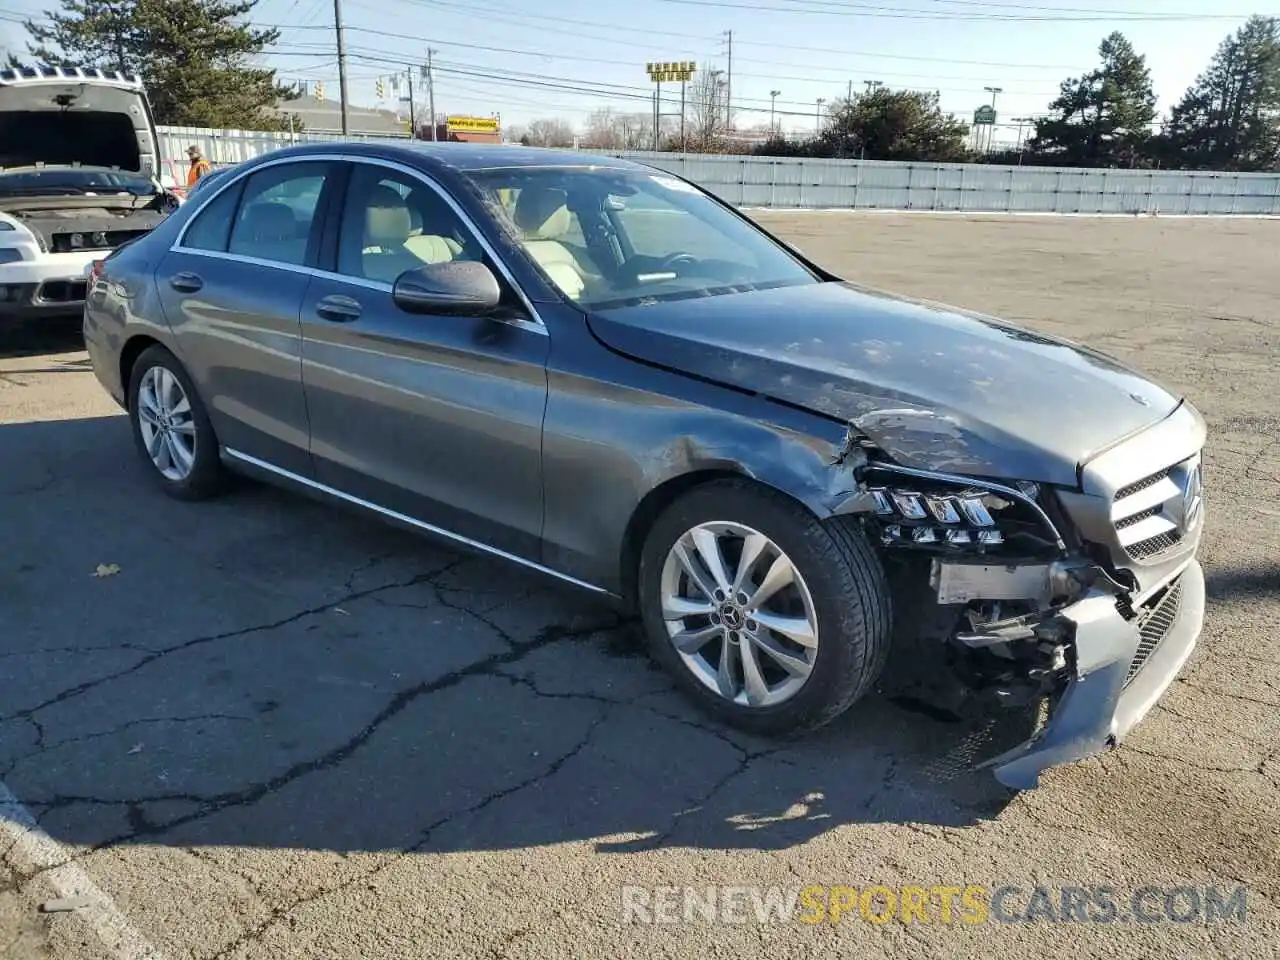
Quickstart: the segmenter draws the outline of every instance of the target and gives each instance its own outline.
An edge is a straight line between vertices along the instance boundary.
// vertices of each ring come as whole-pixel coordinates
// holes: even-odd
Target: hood
[[[37,71],[0,70],[0,168],[48,167],[78,164],[87,167],[113,168],[155,176],[159,167],[158,138],[142,85],[129,79],[49,68],[46,75],[30,76]]]
[[[732,386],[851,423],[901,465],[937,471],[1075,486],[1078,465],[1100,450],[1166,417],[1180,399],[1140,374],[1092,350],[977,314],[873,291],[849,283],[831,282],[746,293],[662,302],[591,314],[587,320],[596,336],[611,349],[649,363]]]

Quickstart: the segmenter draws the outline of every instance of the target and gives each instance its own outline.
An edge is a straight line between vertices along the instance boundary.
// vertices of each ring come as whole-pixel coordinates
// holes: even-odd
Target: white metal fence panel
[[[1280,174],[1262,174],[917,163],[809,158],[779,158],[643,152],[613,153],[692,180],[734,205],[748,207],[1050,213],[1280,215]],[[298,134],[165,126],[158,128],[165,170],[181,183],[185,178],[186,148],[194,143],[214,165],[240,162],[294,143],[334,142],[346,139],[403,142],[405,137],[356,135],[345,138],[339,133],[307,131]]]

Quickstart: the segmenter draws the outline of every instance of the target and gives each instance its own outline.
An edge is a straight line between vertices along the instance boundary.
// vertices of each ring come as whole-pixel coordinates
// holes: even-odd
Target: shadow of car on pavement
[[[794,741],[761,740],[718,725],[694,710],[644,654],[636,625],[605,605],[508,565],[460,553],[340,509],[247,482],[219,501],[187,505],[156,491],[134,455],[126,418],[118,417],[0,426],[0,462],[17,465],[0,478],[0,614],[7,626],[0,641],[0,777],[58,841],[79,846],[119,843],[356,851],[476,851],[584,841],[610,853],[663,846],[767,850],[791,847],[847,823],[886,822],[960,826],[998,815],[1014,794],[969,764],[1029,736],[1031,717],[1013,713],[953,714],[928,700],[930,659],[896,656],[877,691],[826,728]]]

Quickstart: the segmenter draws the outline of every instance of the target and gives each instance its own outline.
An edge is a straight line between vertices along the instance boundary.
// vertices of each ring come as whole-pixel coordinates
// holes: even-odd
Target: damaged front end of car
[[[1034,789],[1043,770],[1113,748],[1147,713],[1177,676],[1193,650],[1204,620],[1204,577],[1195,556],[1204,521],[1199,458],[1205,437],[1204,421],[1187,403],[1162,422],[1095,455],[1081,464],[1076,488],[937,472],[897,464],[879,443],[852,427],[842,460],[857,484],[835,503],[833,514],[859,517],[907,588],[897,606],[911,607],[923,641],[940,643],[964,687],[1009,707],[1047,703],[1047,720],[1033,737],[1013,749],[979,763],[1012,789]]]

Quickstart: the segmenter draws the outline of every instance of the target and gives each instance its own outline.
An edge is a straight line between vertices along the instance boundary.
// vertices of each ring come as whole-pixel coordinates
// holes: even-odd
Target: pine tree
[[[144,80],[158,123],[226,128],[281,129],[288,120],[271,108],[278,101],[296,98],[296,92],[278,83],[273,70],[256,67],[253,61],[278,39],[279,30],[258,30],[245,22],[258,0],[61,0],[61,10],[45,12],[45,23],[27,21],[30,57],[42,63],[96,67],[138,74]]]
[[[938,93],[892,89],[881,87],[846,100],[839,100],[832,108],[829,122],[812,146],[816,155],[854,157],[883,160],[951,162],[967,159],[968,151],[965,142],[969,127],[940,110]]]
[[[1126,167],[1137,166],[1148,157],[1156,101],[1145,57],[1136,53],[1130,42],[1120,32],[1113,32],[1100,44],[1101,66],[1082,77],[1068,79],[1061,84],[1060,95],[1050,106],[1055,115],[1037,122],[1035,134],[1029,145],[1030,151],[1053,158],[1053,162],[1071,166]]]
[[[1280,162],[1280,19],[1255,15],[1234,34],[1224,39],[1208,67],[1172,111],[1165,138],[1171,162],[1190,168],[1253,171],[1276,169]]]

